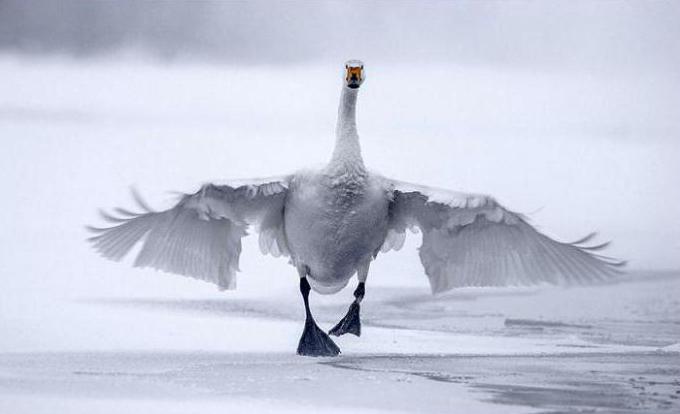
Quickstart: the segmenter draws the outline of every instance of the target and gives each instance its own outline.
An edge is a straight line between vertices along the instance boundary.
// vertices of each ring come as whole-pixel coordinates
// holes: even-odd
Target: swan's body
[[[306,266],[312,287],[319,293],[334,293],[344,287],[352,275],[364,266],[367,270],[369,264],[381,247],[387,232],[387,216],[389,204],[388,194],[382,186],[382,182],[373,176],[349,177],[327,175],[320,171],[296,174],[290,184],[284,218],[285,233],[293,263],[299,268]]]
[[[307,319],[297,352],[306,355],[337,355],[340,351],[330,338],[318,328],[312,317],[308,301],[310,286],[320,293],[333,293],[343,288],[356,272],[359,282],[355,295],[356,299],[347,314],[330,332],[337,335],[348,333],[360,334],[359,310],[370,263],[381,252],[402,248],[407,228],[419,227],[423,235],[420,257],[434,293],[460,286],[523,285],[542,283],[578,283],[604,279],[617,273],[616,267],[622,264],[594,253],[607,245],[583,247],[592,235],[573,243],[557,242],[537,232],[522,215],[507,210],[489,196],[453,192],[400,182],[369,172],[363,164],[355,120],[357,95],[364,76],[362,62],[350,61],[346,66],[346,75],[340,102],[335,149],[328,165],[320,170],[304,170],[288,176],[216,186],[208,183],[196,193],[186,195],[170,210],[155,213],[136,197],[144,212],[138,214],[119,209],[120,217],[102,214],[106,220],[116,224],[110,228],[91,229],[97,233],[91,240],[105,257],[119,261],[142,239],[143,246],[135,262],[135,266],[150,267],[212,282],[224,289],[234,288],[242,239],[250,225],[258,229],[261,252],[288,257],[298,270]]]

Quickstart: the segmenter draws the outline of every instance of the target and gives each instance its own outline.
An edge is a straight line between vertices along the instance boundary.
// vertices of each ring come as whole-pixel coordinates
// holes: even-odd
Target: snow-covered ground
[[[496,290],[471,289],[431,298],[424,289],[371,288],[364,306],[364,330],[361,338],[347,336],[337,339],[344,353],[338,358],[304,358],[293,355],[302,325],[303,311],[294,290],[287,298],[258,299],[234,292],[219,297],[169,298],[144,297],[42,301],[24,297],[19,299],[34,309],[18,315],[10,309],[2,312],[3,347],[0,357],[0,412],[115,412],[135,410],[141,412],[212,412],[249,409],[255,412],[290,412],[306,408],[342,413],[351,407],[355,412],[449,412],[453,408],[471,412],[527,412],[595,410],[625,412],[677,410],[680,391],[680,274],[636,274],[619,283],[594,287]],[[351,294],[346,292],[338,297],[313,299],[320,324],[327,329],[342,316]]]
[[[653,412],[679,409],[680,389],[680,271],[634,271],[614,283],[588,287],[552,288],[462,289],[432,298],[416,252],[418,236],[411,237],[402,251],[381,256],[373,265],[362,310],[364,327],[361,338],[343,337],[337,341],[344,353],[337,359],[311,359],[294,356],[304,316],[294,270],[282,259],[259,256],[255,238],[245,239],[238,291],[222,292],[200,282],[102,260],[86,245],[84,224],[97,224],[97,207],[132,206],[126,188],[134,183],[153,206],[167,206],[175,196],[165,191],[189,191],[205,180],[280,174],[326,160],[331,148],[339,80],[334,65],[272,67],[171,66],[119,61],[28,61],[0,58],[0,152],[3,211],[0,221],[0,412],[296,412],[302,409],[322,409],[327,412],[539,412],[554,411]],[[545,231],[573,240],[594,229],[615,240],[612,254],[632,261],[632,268],[677,268],[680,230],[672,204],[680,195],[673,183],[678,173],[677,126],[669,121],[679,98],[646,80],[496,73],[452,66],[422,68],[421,85],[404,84],[399,70],[368,64],[368,79],[360,100],[359,121],[367,163],[388,176],[462,190],[492,193],[513,210],[529,212]],[[343,315],[351,299],[351,288],[331,297],[311,296],[313,310],[323,328],[329,328]],[[626,138],[615,136],[620,123],[626,124]],[[646,105],[652,99],[657,104],[652,112]]]

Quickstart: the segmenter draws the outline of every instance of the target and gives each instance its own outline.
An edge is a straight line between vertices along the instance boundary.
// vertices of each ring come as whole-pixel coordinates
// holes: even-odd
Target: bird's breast
[[[382,243],[386,234],[388,201],[383,192],[370,185],[359,186],[353,185],[334,185],[330,183],[303,183],[292,188],[287,199],[285,214],[285,230],[288,243],[294,262],[306,265],[310,270],[311,275],[317,282],[346,281],[363,261],[369,260]]]

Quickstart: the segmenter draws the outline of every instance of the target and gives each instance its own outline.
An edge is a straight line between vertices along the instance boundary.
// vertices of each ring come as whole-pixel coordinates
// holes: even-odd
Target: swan
[[[176,206],[164,211],[153,211],[133,190],[133,196],[142,210],[138,213],[116,208],[117,215],[101,212],[103,219],[113,225],[103,228],[89,227],[94,234],[89,239],[95,249],[107,259],[120,260],[139,242],[143,243],[133,265],[139,267],[149,267],[214,283],[221,289],[235,289],[242,238],[250,226],[259,233],[259,247],[263,254],[289,257],[299,276],[299,286],[306,313],[305,324],[297,349],[299,356],[335,356],[341,352],[329,335],[361,334],[360,309],[370,264],[380,254],[403,247],[407,229],[420,230],[422,239],[419,255],[433,293],[443,292],[456,287],[582,283],[606,279],[619,273],[624,263],[598,254],[608,243],[587,247],[594,234],[572,243],[558,242],[538,232],[523,215],[505,208],[490,196],[449,191],[390,179],[369,171],[362,158],[356,121],[356,107],[359,90],[366,78],[364,63],[352,59],[345,64],[336,131],[335,147],[329,162],[324,168],[303,170],[284,176],[235,182],[225,185],[205,184],[194,194],[183,194]],[[321,294],[335,293],[345,287],[355,273],[358,279],[353,301],[344,317],[327,334],[317,326],[310,309],[309,296],[311,289]]]

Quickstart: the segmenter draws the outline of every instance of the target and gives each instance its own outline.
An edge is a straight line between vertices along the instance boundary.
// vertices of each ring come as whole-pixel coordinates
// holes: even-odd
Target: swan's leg
[[[368,273],[369,263],[364,266],[361,266],[358,271],[358,278],[359,282],[354,294],[355,299],[350,306],[348,311],[344,318],[339,321],[337,325],[332,328],[328,333],[332,335],[338,336],[349,333],[359,336],[361,335],[360,308],[360,304],[365,294],[365,283]]]
[[[305,356],[337,356],[340,352],[339,348],[327,334],[318,327],[311,313],[308,299],[311,288],[305,275],[304,277],[301,272],[300,285],[300,291],[302,295],[305,307],[306,319],[304,329],[297,348],[297,354]]]

